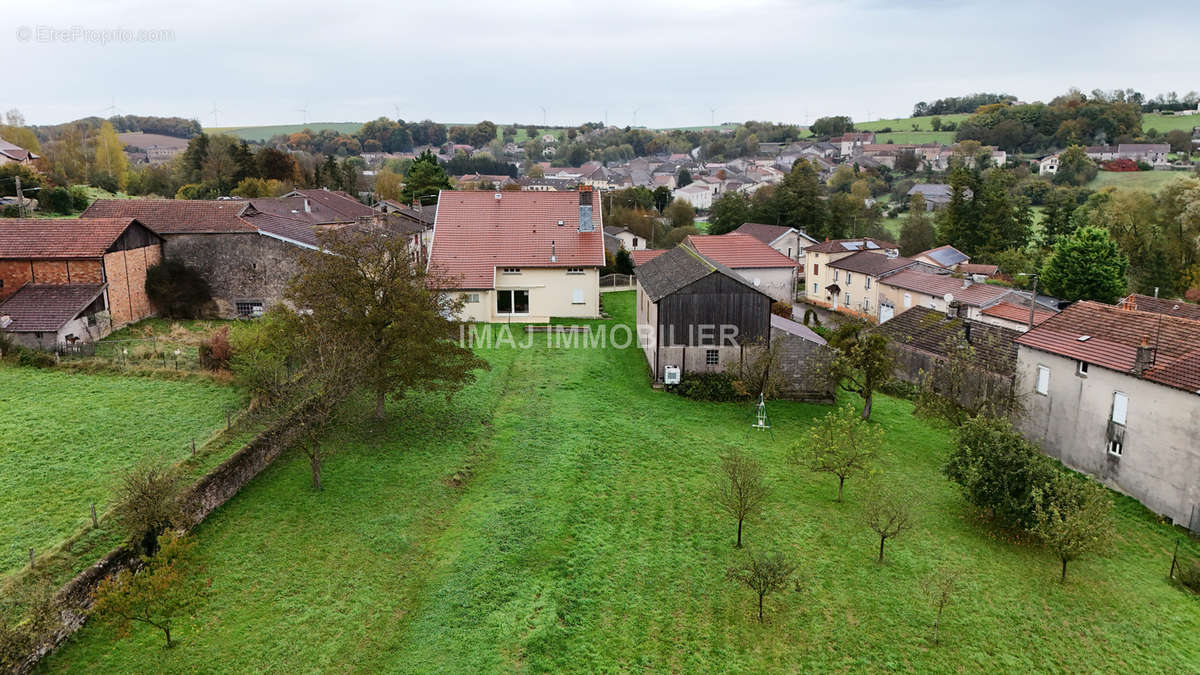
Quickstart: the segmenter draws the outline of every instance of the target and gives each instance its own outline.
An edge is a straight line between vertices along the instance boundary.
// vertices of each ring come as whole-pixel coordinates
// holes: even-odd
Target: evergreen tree
[[[911,198],[906,221],[901,229],[899,243],[901,255],[912,256],[935,247],[935,232],[931,220],[926,211],[926,202],[922,194],[918,192],[913,194]]]
[[[427,149],[414,160],[405,176],[405,181],[401,196],[402,200],[407,204],[419,198],[422,204],[428,205],[436,203],[439,190],[446,189],[452,189],[447,175],[443,167],[439,165],[436,156]]]
[[[1065,300],[1094,300],[1111,304],[1126,294],[1127,282],[1128,260],[1104,229],[1089,226],[1082,227],[1069,236],[1060,239],[1042,274],[1042,280],[1049,293]]]

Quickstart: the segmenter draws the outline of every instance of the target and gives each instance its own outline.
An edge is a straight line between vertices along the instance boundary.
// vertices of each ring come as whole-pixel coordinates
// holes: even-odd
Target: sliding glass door
[[[511,315],[520,315],[529,313],[529,290],[496,290],[497,303],[496,314]]]

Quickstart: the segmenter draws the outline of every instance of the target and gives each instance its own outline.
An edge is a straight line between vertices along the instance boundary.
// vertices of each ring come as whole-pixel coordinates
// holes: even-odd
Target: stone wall
[[[297,257],[301,249],[294,245],[253,232],[243,233],[190,234],[169,234],[164,237],[164,254],[166,258],[180,261],[199,272],[209,283],[219,316],[229,318],[236,316],[236,302],[249,300],[261,301],[265,309],[281,301],[286,286],[297,270]]]
[[[779,357],[781,370],[785,375],[785,381],[782,387],[784,397],[803,400],[825,401],[832,402],[835,397],[834,386],[829,376],[830,367],[835,355],[831,348],[773,328],[772,339],[782,336],[783,344]]]

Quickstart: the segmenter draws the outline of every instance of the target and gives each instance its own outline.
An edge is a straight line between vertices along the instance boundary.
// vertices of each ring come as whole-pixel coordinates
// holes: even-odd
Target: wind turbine
[[[539,105],[540,110],[542,111],[543,117],[543,127],[547,126],[547,108]]]
[[[715,126],[715,112],[718,108],[710,106],[709,108],[710,112],[710,125]]]
[[[394,103],[393,105],[396,119],[399,120],[400,118],[400,109],[398,105]]]
[[[302,113],[302,121],[303,125],[307,125],[307,116],[308,112],[307,108],[300,108],[295,110]]]
[[[633,109],[632,113],[633,119],[633,127],[637,127],[637,116],[640,109],[640,107],[638,108]]]
[[[115,104],[115,98],[109,100],[111,105],[103,109],[104,117],[106,120],[114,115],[112,114],[119,112]]]
[[[219,120],[218,116],[221,111],[218,108],[214,100],[212,109],[210,112],[212,113],[214,120],[214,128],[219,128]]]

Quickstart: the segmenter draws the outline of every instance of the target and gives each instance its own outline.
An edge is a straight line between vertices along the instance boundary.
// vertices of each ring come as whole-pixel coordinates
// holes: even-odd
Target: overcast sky
[[[1046,100],[1070,88],[1136,88],[1147,95],[1200,88],[1200,50],[1196,49],[1200,18],[1193,0],[1160,0],[1146,5],[1112,0],[623,0],[534,2],[525,0],[381,2],[211,0],[174,4],[160,0],[44,0],[15,4],[6,0],[0,49],[5,85],[0,91],[0,110],[18,107],[32,124],[56,123],[90,115],[128,114],[185,116],[212,127],[215,107],[220,126],[329,121],[363,121],[381,116],[454,122],[541,123],[543,105],[550,124],[633,123],[649,126],[697,125],[717,121],[761,119],[802,123],[826,114],[850,114],[855,120],[908,116],[914,102],[978,91],[1005,91],[1027,100]]]

